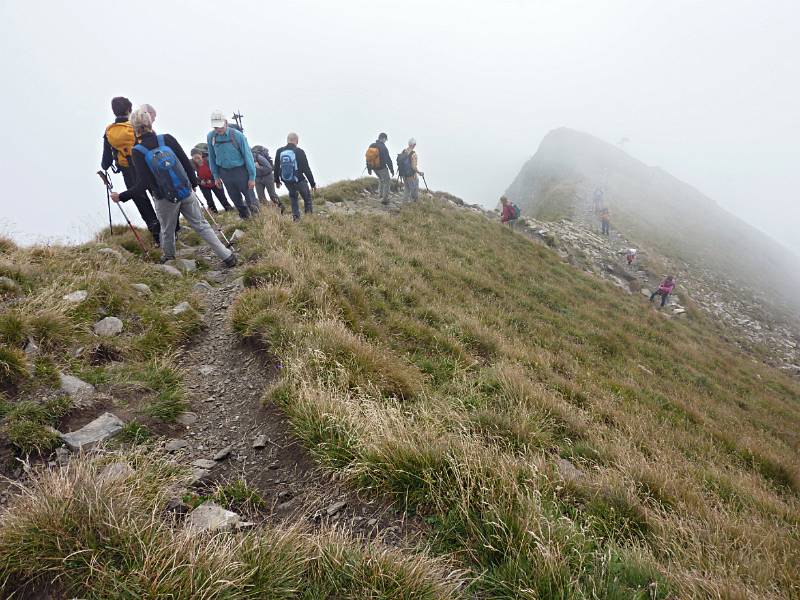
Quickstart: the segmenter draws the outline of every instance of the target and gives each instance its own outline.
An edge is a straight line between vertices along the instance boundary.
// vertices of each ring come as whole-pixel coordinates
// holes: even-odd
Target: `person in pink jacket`
[[[657,295],[661,295],[661,307],[665,306],[668,296],[673,292],[675,285],[674,275],[669,275],[661,282],[658,289],[650,295],[650,299],[651,303]]]

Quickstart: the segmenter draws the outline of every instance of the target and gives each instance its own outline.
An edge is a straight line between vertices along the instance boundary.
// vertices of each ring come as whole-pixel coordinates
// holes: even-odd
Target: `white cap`
[[[210,118],[212,126],[216,128],[225,126],[226,120],[222,111],[217,110],[212,112]]]
[[[414,139],[413,137],[409,139],[408,144],[409,146],[413,146],[417,144],[415,137]]]

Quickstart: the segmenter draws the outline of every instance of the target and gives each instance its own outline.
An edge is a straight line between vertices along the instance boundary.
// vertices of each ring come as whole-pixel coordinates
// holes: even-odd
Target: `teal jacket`
[[[256,170],[251,150],[244,134],[232,127],[228,126],[225,134],[219,135],[213,130],[207,134],[208,154],[208,162],[214,179],[219,179],[219,168],[231,169],[245,165],[248,173],[248,179],[254,181],[256,176]]]

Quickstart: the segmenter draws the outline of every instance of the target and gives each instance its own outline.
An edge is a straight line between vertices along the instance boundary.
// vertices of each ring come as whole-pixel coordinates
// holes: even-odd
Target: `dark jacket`
[[[392,176],[394,176],[394,166],[388,149],[385,143],[380,140],[376,140],[376,142],[370,145],[379,149],[379,153],[380,158],[381,168],[388,168]]]
[[[271,158],[269,154],[268,149],[262,146],[254,146],[252,150],[256,169],[256,182],[264,183],[268,177],[272,176],[274,166]]]
[[[120,201],[125,201],[148,190],[156,197],[158,193],[155,179],[146,162],[144,154],[135,149],[132,154],[134,166],[137,177],[135,185],[119,195]],[[189,159],[180,145],[172,135],[164,134],[164,143],[173,151],[183,167],[193,189],[197,188],[198,182],[193,164]],[[141,144],[148,149],[153,149],[158,146],[157,135],[152,132],[146,132],[141,139]]]
[[[104,133],[103,140],[103,153],[101,161],[101,168],[105,171],[107,171],[115,161],[116,151],[109,142],[106,135]],[[123,123],[129,120],[127,116],[119,116],[121,117],[116,117],[114,123]]]
[[[303,181],[307,179],[311,186],[315,188],[316,184],[306,156],[305,152],[294,144],[289,144],[277,150],[275,158],[274,180],[277,184],[281,183],[280,173],[281,167],[281,155],[284,150],[290,149],[294,151],[297,161],[298,181]]]

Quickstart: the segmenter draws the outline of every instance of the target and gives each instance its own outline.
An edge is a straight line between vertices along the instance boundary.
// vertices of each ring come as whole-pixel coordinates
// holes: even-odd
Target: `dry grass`
[[[6,598],[22,598],[33,590],[46,588],[60,597],[80,597],[89,599],[130,598],[222,598],[233,600],[256,598],[433,599],[456,598],[461,584],[459,574],[445,570],[446,563],[426,558],[421,551],[411,554],[375,545],[365,548],[355,545],[336,532],[316,533],[266,526],[250,534],[191,534],[163,511],[167,501],[179,488],[186,475],[158,456],[139,452],[72,461],[66,469],[43,472],[23,489],[0,519],[0,592]],[[103,477],[104,466],[122,461],[132,467],[132,473],[118,477]]]
[[[788,378],[737,353],[701,316],[685,322],[667,321],[636,296],[627,296],[561,263],[554,254],[480,217],[433,203],[404,209],[397,217],[362,216],[307,220],[298,226],[270,216],[249,226],[245,252],[259,259],[249,266],[251,288],[233,305],[233,325],[244,336],[262,340],[283,364],[284,378],[267,396],[283,406],[307,447],[359,487],[392,495],[435,525],[435,544],[473,569],[476,589],[493,598],[793,597],[800,593],[796,565],[800,563],[800,460],[800,387]],[[580,476],[561,475],[555,464],[560,455],[579,467]]]

